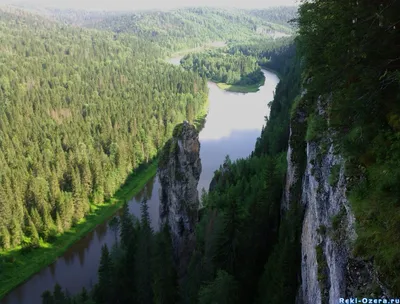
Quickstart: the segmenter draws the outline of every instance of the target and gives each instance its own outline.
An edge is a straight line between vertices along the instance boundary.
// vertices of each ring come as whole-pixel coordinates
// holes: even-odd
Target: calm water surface
[[[202,188],[208,189],[214,172],[223,162],[227,154],[233,160],[247,157],[253,150],[258,136],[265,121],[265,116],[269,114],[268,102],[273,99],[273,93],[279,80],[277,76],[267,71],[263,71],[266,78],[265,84],[257,93],[234,93],[221,90],[213,83],[209,82],[209,99],[210,103],[209,110],[205,125],[199,136],[201,145],[200,154],[202,165],[202,171],[198,187],[200,194]],[[108,221],[99,226],[85,237],[76,243],[61,257],[55,262],[32,277],[28,281],[17,288],[1,301],[1,304],[41,304],[41,295],[45,290],[52,289],[56,282],[72,294],[79,292],[84,285],[88,289],[97,282],[97,273],[101,252],[101,248],[105,243],[111,248],[116,241],[115,233],[108,227]],[[146,196],[148,199],[149,211],[154,230],[158,230],[159,208],[159,193],[160,185],[157,175],[148,182],[142,191],[129,202],[130,211],[136,216],[140,216],[140,203]],[[181,56],[168,61],[173,64],[179,64]]]

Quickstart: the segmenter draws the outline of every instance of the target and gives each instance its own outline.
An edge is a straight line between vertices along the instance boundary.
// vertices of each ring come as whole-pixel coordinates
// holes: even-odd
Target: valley
[[[55,4],[24,3],[8,0],[0,5],[0,302],[6,304],[245,304],[336,304],[342,298],[375,298],[387,302],[400,292],[399,206],[400,116],[398,1],[340,1],[304,0],[295,7],[248,8],[179,6],[173,9],[85,11],[74,8],[64,9]]]

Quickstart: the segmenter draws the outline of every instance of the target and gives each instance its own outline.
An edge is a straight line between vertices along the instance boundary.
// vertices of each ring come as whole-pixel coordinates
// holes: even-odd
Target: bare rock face
[[[299,165],[293,159],[294,148],[289,143],[288,156],[288,169],[282,204],[282,211],[290,208],[290,203],[292,185],[301,180],[301,203],[305,210],[302,227],[301,242],[301,284],[297,298],[296,303],[312,304],[332,304],[339,303],[339,299],[360,296],[377,297],[386,296],[387,292],[379,280],[371,261],[362,260],[353,256],[352,249],[353,244],[357,237],[355,229],[355,218],[347,197],[347,183],[344,159],[336,152],[331,133],[327,133],[320,142],[307,142],[306,151],[305,171],[299,169]],[[318,106],[318,115],[324,116],[325,110],[319,101]],[[293,136],[292,125],[290,136]]]
[[[197,188],[202,168],[199,154],[200,148],[199,135],[194,126],[186,122],[176,126],[173,133],[173,138],[168,141],[163,150],[159,163],[158,173],[161,185],[160,196],[160,225],[168,224],[170,230],[174,249],[174,257],[178,267],[178,275],[182,276],[189,260],[191,251],[194,249],[194,230],[198,217],[199,201],[199,197]]]

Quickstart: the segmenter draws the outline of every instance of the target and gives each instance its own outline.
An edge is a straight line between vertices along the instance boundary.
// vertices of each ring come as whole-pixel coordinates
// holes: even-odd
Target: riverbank
[[[0,300],[15,288],[28,280],[34,275],[41,270],[54,262],[61,256],[75,243],[84,237],[98,226],[116,213],[121,207],[124,202],[129,200],[140,192],[152,177],[156,176],[157,170],[157,158],[147,165],[141,165],[136,171],[128,177],[125,183],[110,200],[102,204],[98,205],[91,204],[91,212],[74,227],[60,236],[52,243],[40,242],[40,248],[34,249],[28,252],[23,252],[22,247],[18,247],[6,252],[0,252]],[[202,108],[196,116],[193,123],[199,132],[203,127],[208,113],[209,101],[207,96]]]
[[[100,224],[116,213],[123,203],[141,191],[148,181],[156,174],[157,168],[157,162],[156,160],[146,166],[139,169],[134,173],[128,177],[125,183],[109,201],[99,205],[91,204],[92,212],[86,216],[74,227],[60,236],[52,243],[42,243],[40,248],[24,253],[21,247],[14,248],[13,250],[5,252],[0,252],[0,300],[10,291],[26,281],[32,276],[64,254],[70,246],[82,238]]]
[[[224,83],[216,83],[216,84],[220,89],[231,92],[243,93],[247,93],[258,92],[260,88],[264,83],[259,84],[247,85],[231,85]]]
[[[258,83],[249,85],[232,85],[224,83],[216,83],[216,84],[220,89],[231,92],[244,93],[251,93],[258,92],[260,89],[265,83],[265,78],[264,76],[263,80]]]

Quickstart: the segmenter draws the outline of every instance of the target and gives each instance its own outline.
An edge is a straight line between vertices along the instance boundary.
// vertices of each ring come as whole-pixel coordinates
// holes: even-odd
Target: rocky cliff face
[[[292,203],[291,196],[296,195],[293,191],[297,182],[301,184],[301,203],[305,210],[301,234],[301,283],[297,303],[312,304],[339,303],[339,298],[354,297],[375,297],[385,294],[370,261],[360,260],[352,256],[352,245],[357,236],[355,230],[355,220],[346,193],[347,182],[344,172],[344,162],[340,155],[335,154],[332,137],[329,133],[315,141],[307,142],[305,151],[298,151],[305,146],[298,145],[294,148],[295,136],[299,137],[299,126],[304,123],[305,116],[299,109],[292,121],[288,153],[288,169],[282,205],[283,212],[289,208]],[[317,114],[325,118],[324,106],[319,103]],[[302,153],[305,160],[305,169],[301,169],[301,157],[293,157]],[[305,136],[304,132],[300,137]]]
[[[202,168],[199,155],[200,145],[198,134],[195,127],[186,122],[176,126],[173,133],[173,138],[168,141],[163,150],[159,164],[158,173],[161,185],[160,198],[160,222],[169,226],[171,233],[175,258],[180,270],[185,269],[184,264],[187,263],[185,257],[189,257],[191,251],[194,245],[194,229],[198,218],[199,200],[197,187]]]

